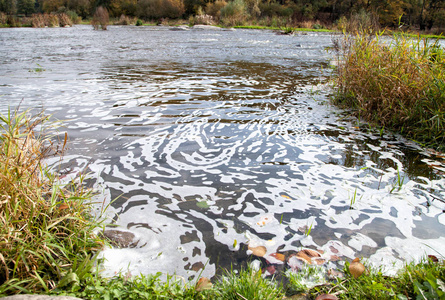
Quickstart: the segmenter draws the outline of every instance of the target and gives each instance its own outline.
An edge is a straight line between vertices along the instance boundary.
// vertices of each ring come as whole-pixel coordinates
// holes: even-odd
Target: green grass
[[[334,41],[334,46],[339,64],[334,73],[333,81],[336,94],[333,101],[341,106],[355,109],[357,115],[378,127],[396,131],[424,145],[440,149],[445,149],[445,53],[443,48],[435,41],[420,38],[412,39],[398,35],[394,35],[394,39],[389,43],[384,43],[380,41],[383,32],[374,36],[363,32],[357,35],[347,35]]]
[[[59,144],[55,144],[48,118],[42,114],[31,116],[27,113],[8,112],[5,116],[0,116],[0,126],[1,130],[0,143],[1,152],[0,157],[0,294],[5,295],[20,292],[47,292],[57,286],[59,282],[82,265],[84,271],[88,271],[88,265],[91,269],[95,250],[100,249],[102,245],[100,240],[91,233],[99,224],[90,218],[86,201],[90,199],[91,191],[83,188],[82,177],[77,178],[78,182],[63,186],[59,184],[57,176],[51,173],[43,161],[48,155],[58,155],[66,144],[66,139]]]
[[[409,264],[399,272],[396,277],[385,276],[380,269],[373,269],[368,266],[364,274],[356,279],[350,275],[348,269],[349,263],[346,263],[344,270],[346,276],[342,279],[339,279],[323,286],[316,287],[309,292],[313,295],[327,293],[336,294],[339,299],[412,299],[439,300],[445,298],[445,267],[444,262],[434,262],[431,260],[427,259],[417,265],[413,264]]]

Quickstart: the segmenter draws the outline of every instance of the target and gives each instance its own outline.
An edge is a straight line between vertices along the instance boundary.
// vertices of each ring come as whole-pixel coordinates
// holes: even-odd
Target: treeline
[[[88,19],[92,17],[98,7],[104,7],[111,17],[118,18],[124,16],[149,20],[157,20],[165,18],[175,19],[179,18],[192,20],[196,22],[221,23],[229,25],[258,24],[267,21],[267,25],[288,26],[297,26],[306,22],[328,27],[334,25],[345,26],[347,20],[365,21],[376,26],[391,27],[398,27],[402,26],[412,29],[428,30],[435,29],[441,31],[445,26],[445,0],[291,0],[0,0],[0,12],[8,16],[29,16],[36,13],[45,13],[49,14],[64,13],[72,17],[78,16],[83,19]]]

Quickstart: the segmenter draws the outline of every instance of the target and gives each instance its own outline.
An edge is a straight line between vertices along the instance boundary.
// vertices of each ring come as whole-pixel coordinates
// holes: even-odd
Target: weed
[[[390,191],[391,194],[397,187],[397,191],[400,191],[403,185],[405,178],[405,176],[402,177],[400,174],[399,168],[397,171],[397,178],[393,185],[391,190]]]
[[[82,271],[88,271],[89,262],[93,260],[95,251],[101,247],[101,241],[92,234],[98,223],[90,218],[86,201],[90,199],[91,191],[84,188],[81,181],[78,185],[73,183],[63,186],[59,185],[57,176],[51,174],[43,161],[48,155],[58,155],[66,145],[66,134],[61,149],[53,141],[49,131],[48,117],[40,113],[32,117],[26,112],[21,113],[8,111],[6,116],[0,116],[0,129],[2,133],[0,140],[0,250],[0,294],[12,294],[20,291],[26,293],[51,290],[65,277],[80,270],[77,266],[82,265]]]
[[[433,42],[426,39],[409,39],[402,35],[396,35],[391,43],[385,43],[380,41],[383,31],[375,35],[363,29],[358,35],[346,35],[342,38],[333,41],[339,64],[335,70],[334,83],[337,93],[334,100],[337,104],[353,108],[363,117],[371,123],[380,127],[398,131],[412,139],[439,148],[445,148],[445,55],[443,49],[439,46],[437,41]]]
[[[311,224],[305,231],[305,236],[309,236],[311,232],[313,225],[313,223],[311,223]]]
[[[365,268],[369,270],[355,280],[349,272],[349,262],[345,263],[344,272],[347,276],[343,279],[339,279],[335,282],[313,288],[310,292],[313,296],[322,293],[331,293],[336,294],[339,299],[443,299],[443,278],[445,278],[445,267],[444,262],[434,262],[433,260],[427,259],[418,264],[408,264],[394,277],[384,275],[381,269],[376,269],[369,266]]]
[[[288,291],[291,293],[306,292],[318,285],[326,284],[326,271],[324,267],[315,265],[305,265],[302,269],[295,272],[290,269],[286,271],[285,275],[289,280],[289,287]]]
[[[215,286],[213,291],[214,295],[213,299],[238,299],[281,299],[284,295],[281,288],[276,286],[276,283],[264,278],[263,278],[261,270],[257,271],[250,269],[246,270],[241,270],[238,275],[234,274],[233,270],[222,277],[220,281]]]

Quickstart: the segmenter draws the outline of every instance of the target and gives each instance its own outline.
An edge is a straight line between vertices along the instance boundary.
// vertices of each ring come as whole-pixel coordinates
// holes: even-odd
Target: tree
[[[17,0],[17,13],[19,14],[23,14],[28,16],[35,12],[35,0]]]

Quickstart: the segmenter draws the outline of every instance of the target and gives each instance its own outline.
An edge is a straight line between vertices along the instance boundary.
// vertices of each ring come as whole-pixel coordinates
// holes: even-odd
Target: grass
[[[336,92],[334,102],[342,106],[355,109],[356,114],[379,127],[396,131],[415,141],[437,149],[445,149],[445,51],[437,42],[422,38],[413,39],[400,35],[395,35],[390,43],[384,43],[380,40],[384,32],[374,35],[363,32],[356,35],[347,35],[334,41],[334,46],[339,64],[334,73],[333,81]]]
[[[308,265],[297,272],[289,270],[283,273],[289,283],[284,287],[272,279],[264,278],[261,270],[245,269],[238,272],[228,271],[222,276],[216,279],[213,285],[208,283],[204,289],[199,288],[201,280],[187,282],[181,277],[169,276],[166,281],[161,280],[161,273],[153,275],[141,275],[134,277],[127,275],[120,275],[110,279],[102,278],[97,274],[92,274],[61,288],[54,289],[50,294],[74,296],[86,299],[226,299],[248,300],[261,299],[267,300],[278,299],[312,299],[323,294],[335,295],[339,299],[418,299],[439,300],[445,298],[445,267],[444,262],[438,262],[428,258],[418,264],[408,264],[394,277],[387,276],[379,269],[375,269],[365,264],[366,270],[360,277],[354,278],[348,271],[349,264],[347,261],[342,271],[343,277],[328,278],[329,271],[321,266]]]
[[[344,270],[346,277],[329,284],[313,288],[310,292],[313,295],[325,293],[329,293],[337,295],[338,299],[426,299],[431,300],[435,299],[439,300],[445,298],[445,266],[444,262],[437,262],[429,258],[418,264],[408,264],[400,271],[396,277],[385,276],[380,269],[373,269],[368,266],[366,273],[356,279],[349,274],[348,268],[350,263],[346,263]]]
[[[81,182],[64,185],[59,184],[57,176],[51,173],[43,160],[50,155],[59,155],[66,144],[66,139],[60,143],[54,144],[54,136],[51,136],[51,125],[48,121],[48,117],[41,114],[30,116],[28,112],[19,113],[9,111],[7,115],[0,117],[0,149],[0,296],[19,292],[30,293],[48,291],[54,288],[68,276],[76,272],[80,266],[86,270],[94,264],[87,264],[93,259],[95,250],[101,248],[101,241],[91,233],[99,225],[89,217],[87,201],[90,197],[92,192],[82,187],[82,178],[77,178]]]

